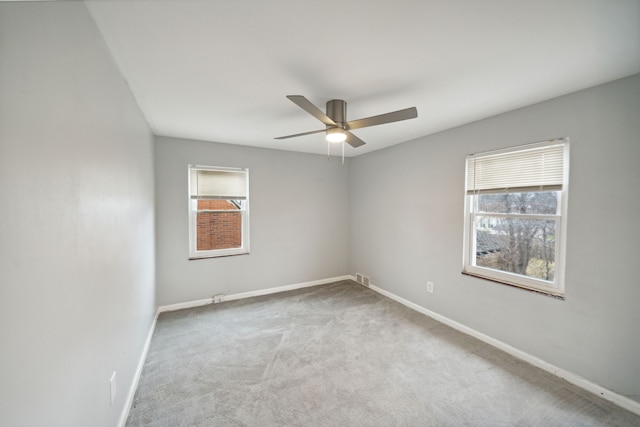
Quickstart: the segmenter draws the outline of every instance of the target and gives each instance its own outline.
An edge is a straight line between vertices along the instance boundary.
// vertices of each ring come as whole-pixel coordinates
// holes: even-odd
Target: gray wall
[[[504,114],[352,159],[350,171],[351,219],[350,224],[350,271],[368,274],[374,284],[413,302],[630,398],[640,401],[640,309],[640,281],[637,268],[639,255],[640,169],[637,165],[640,155],[640,74],[631,77]],[[534,293],[462,275],[464,165],[467,154],[566,136],[571,138],[566,275],[566,300],[562,301]],[[435,281],[435,294],[426,293],[426,280]]]
[[[163,137],[157,137],[155,146],[157,223],[157,290],[158,306],[209,298],[216,294],[234,294],[328,278],[348,274],[348,161],[343,165],[335,156],[329,160],[324,156]],[[188,225],[187,166],[191,163],[200,165],[250,168],[250,254],[188,261]]]
[[[30,2],[26,3],[0,3],[0,302],[0,379],[0,426],[116,426],[154,316],[154,236],[152,135],[127,86],[115,66],[83,2]],[[109,379],[114,369],[117,373],[117,393],[114,405],[110,405]]]

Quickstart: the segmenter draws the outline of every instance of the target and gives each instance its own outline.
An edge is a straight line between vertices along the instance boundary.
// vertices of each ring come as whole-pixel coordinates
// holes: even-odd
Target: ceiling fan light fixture
[[[331,128],[326,130],[326,140],[329,142],[334,143],[338,143],[343,142],[346,140],[347,136],[343,129],[339,128]]]

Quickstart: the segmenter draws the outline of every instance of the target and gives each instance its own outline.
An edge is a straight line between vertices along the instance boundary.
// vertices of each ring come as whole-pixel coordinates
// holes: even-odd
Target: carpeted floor
[[[277,294],[164,313],[159,318],[126,426],[518,426],[640,426],[640,416],[635,415],[503,352],[352,282],[346,281]]]

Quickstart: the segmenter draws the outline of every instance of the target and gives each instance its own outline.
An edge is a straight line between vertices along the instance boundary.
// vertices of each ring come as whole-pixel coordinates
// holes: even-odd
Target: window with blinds
[[[244,254],[249,253],[249,223],[248,196],[249,182],[247,169],[226,168],[189,165],[189,259],[195,259]]]
[[[569,142],[567,137],[503,150],[475,154],[466,157],[465,214],[465,232],[464,273],[560,297],[564,295],[564,249],[568,179]]]

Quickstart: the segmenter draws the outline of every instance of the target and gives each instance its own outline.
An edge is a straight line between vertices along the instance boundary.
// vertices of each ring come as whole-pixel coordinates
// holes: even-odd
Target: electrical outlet
[[[427,292],[430,293],[434,293],[434,283],[430,281],[427,281]]]
[[[110,402],[111,406],[114,403],[116,394],[116,371],[114,371],[110,379]]]
[[[224,301],[224,294],[218,294],[213,296],[213,303],[219,303]]]

